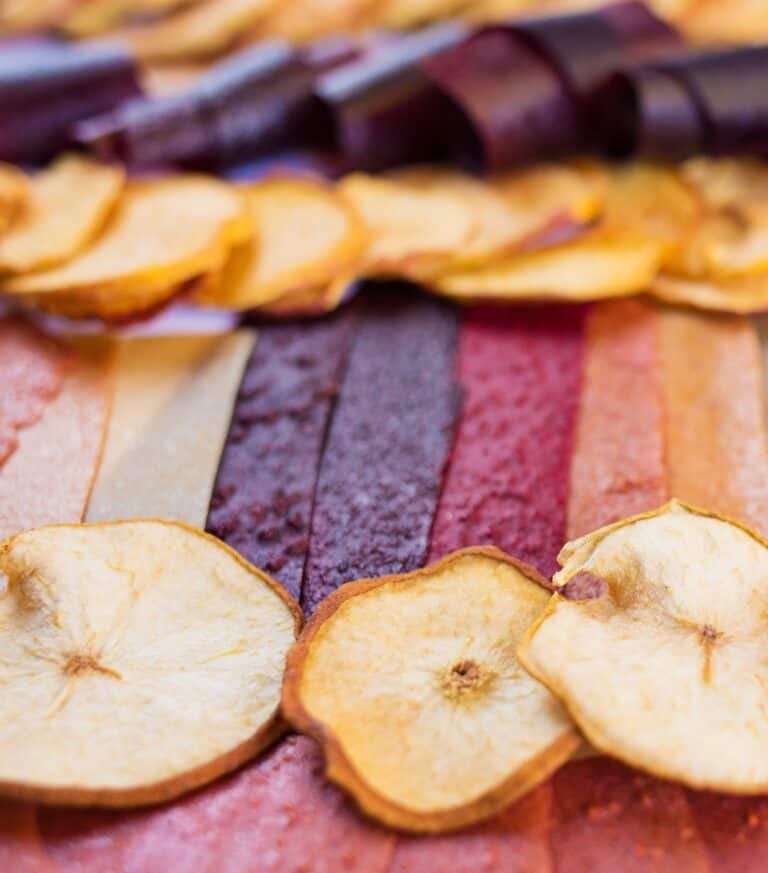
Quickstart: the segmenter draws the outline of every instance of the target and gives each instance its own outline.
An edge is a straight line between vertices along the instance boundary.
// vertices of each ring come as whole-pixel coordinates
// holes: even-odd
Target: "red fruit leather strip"
[[[207,527],[253,563],[276,577],[298,599],[308,542],[311,511],[322,446],[353,330],[354,316],[347,312],[310,323],[264,326],[260,332],[239,393],[212,500]]]
[[[309,614],[323,597],[345,582],[363,577],[405,572],[423,565],[446,462],[451,446],[459,398],[454,379],[457,325],[456,311],[452,307],[393,285],[367,294],[361,310],[361,318],[329,432],[320,470],[302,598],[305,614]]]
[[[763,380],[760,350],[754,328],[749,320],[734,316],[712,316],[667,309],[663,315],[663,345],[664,349],[668,455],[671,493],[684,500],[747,521],[765,535],[768,531],[768,466],[763,408]],[[714,793],[690,791],[687,795],[700,833],[709,852],[712,870],[718,873],[763,873],[768,867],[768,799],[764,797],[730,797]]]
[[[467,545],[492,543],[550,575],[556,568],[555,558],[565,539],[565,512],[572,434],[580,385],[583,309],[575,307],[477,308],[467,310],[463,318],[459,350],[459,379],[465,393],[462,416],[432,535],[430,560]]]
[[[764,535],[768,535],[768,454],[764,421],[761,353],[756,331],[749,319],[727,315],[710,315],[670,309],[663,312],[661,329],[664,375],[667,456],[670,496],[748,523]]]
[[[684,790],[675,784],[664,782],[630,769],[611,759],[600,757],[569,763],[553,777],[555,800],[555,823],[551,836],[556,873],[691,873],[710,873],[706,853],[691,814]]]
[[[6,873],[57,873],[55,866],[43,849],[38,831],[35,807],[29,804],[16,803],[11,801],[0,801],[0,870]]]
[[[660,377],[659,320],[658,309],[651,304],[634,300],[620,300],[595,305],[587,316],[584,375],[571,468],[567,531],[568,539],[573,539],[612,522],[658,506],[666,500],[663,433],[663,416]]]
[[[291,737],[253,764],[172,805],[135,813],[42,809],[39,816],[44,845],[63,873],[170,873],[346,873],[385,873],[389,866],[395,837],[393,833],[368,823],[354,811],[341,793],[322,780],[322,758],[316,745],[307,738]]]
[[[0,425],[0,466],[11,456],[18,444],[18,431],[35,423],[61,388],[68,359],[67,350],[24,321],[13,318],[0,319]]]
[[[551,811],[552,790],[549,782],[537,788],[493,820],[458,833],[436,837],[399,837],[390,873],[492,873],[497,870],[506,873],[548,873],[552,870],[547,838]]]

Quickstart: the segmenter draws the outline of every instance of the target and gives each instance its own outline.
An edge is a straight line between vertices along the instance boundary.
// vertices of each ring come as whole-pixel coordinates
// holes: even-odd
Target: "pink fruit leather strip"
[[[278,578],[291,594],[298,599],[309,536],[310,516],[323,443],[353,330],[354,318],[348,311],[312,323],[263,326],[242,382],[213,495],[207,527],[253,563]]]
[[[575,307],[483,308],[467,309],[461,325],[458,375],[465,394],[461,419],[431,539],[430,557],[431,561],[455,549],[474,544],[492,543],[550,575],[556,568],[555,557],[565,540],[566,498],[573,427],[580,385],[583,309]]]
[[[308,615],[324,596],[349,580],[404,572],[423,566],[458,409],[458,395],[454,377],[457,323],[455,308],[416,294],[412,288],[391,285],[367,294],[362,302],[361,317],[321,461],[301,603]]]
[[[595,305],[589,313],[586,324],[584,376],[571,468],[567,531],[568,539],[573,539],[619,519],[656,507],[666,499],[660,371],[659,324],[658,310],[650,304],[634,300],[619,300]]]
[[[385,873],[390,863],[395,834],[371,824],[354,812],[342,794],[322,780],[322,760],[318,748],[306,737],[290,737],[255,763],[172,805],[131,813],[45,809],[40,810],[40,828],[47,851],[65,873],[254,873]]]

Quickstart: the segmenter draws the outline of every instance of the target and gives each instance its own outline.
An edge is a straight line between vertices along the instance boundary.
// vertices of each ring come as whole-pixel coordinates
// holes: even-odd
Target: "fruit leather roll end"
[[[66,46],[52,42],[5,47],[0,57],[0,160],[33,163],[42,162],[72,143],[71,126],[79,120],[108,110],[141,93],[136,66],[131,56],[121,46],[105,44],[86,48]]]

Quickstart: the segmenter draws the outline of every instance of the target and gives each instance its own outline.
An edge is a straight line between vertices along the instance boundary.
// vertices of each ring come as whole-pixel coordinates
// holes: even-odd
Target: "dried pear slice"
[[[554,583],[575,597],[590,593],[593,599],[573,600],[557,595],[521,643],[518,654],[524,666],[563,700],[578,725],[595,748],[661,777],[675,779],[693,787],[748,794],[768,791],[768,667],[766,631],[768,596],[768,543],[743,525],[674,501],[657,510],[622,521],[567,544],[558,558],[563,566]]]
[[[449,264],[455,256],[472,238],[476,231],[476,222],[463,197],[454,190],[422,187],[393,178],[375,177],[356,172],[344,178],[338,185],[339,192],[362,218],[370,234],[370,241],[362,258],[361,272],[367,275],[417,276]]]
[[[200,302],[240,310],[250,309],[274,302],[287,295],[329,283],[341,273],[350,271],[359,258],[366,240],[366,233],[357,215],[329,186],[319,181],[295,178],[273,178],[242,189],[255,230],[252,239],[234,251],[219,277],[201,289],[196,296]]]
[[[180,283],[220,266],[233,247],[251,236],[252,226],[244,201],[237,189],[227,183],[203,176],[181,175],[157,181],[136,182],[129,184],[114,216],[95,243],[75,258],[56,268],[7,280],[2,287],[3,291],[50,310],[64,312],[71,308],[79,315],[127,314],[159,304],[173,294]]]
[[[282,705],[287,718],[300,730],[316,738],[324,746],[328,777],[349,791],[365,812],[389,825],[418,832],[434,832],[455,828],[489,817],[544,779],[571,755],[582,741],[558,701],[521,669],[514,654],[518,639],[545,608],[551,596],[537,572],[492,547],[464,549],[429,567],[407,574],[347,583],[321,603],[288,659]]]
[[[279,704],[284,661],[300,624],[300,609],[279,585],[215,538],[175,521],[139,520],[91,525],[56,525],[18,534],[0,546],[0,570],[8,579],[8,591],[0,601],[0,682],[3,688],[4,713],[0,723],[0,793],[42,803],[130,806],[167,800],[213,779],[256,754],[280,733]]]
[[[768,273],[730,280],[715,280],[703,278],[696,279],[661,273],[654,280],[648,290],[654,297],[668,303],[688,305],[717,311],[747,314],[768,308]]]
[[[65,155],[32,178],[29,188],[30,196],[21,214],[12,226],[0,239],[0,272],[21,273],[37,270],[68,260],[88,245],[105,224],[124,187],[124,171],[118,167],[105,165],[77,155]]]
[[[497,300],[534,299],[588,300],[624,296],[639,292],[648,287],[656,275],[663,256],[664,244],[649,238],[616,232],[586,235],[566,244],[506,258],[479,269],[451,272],[431,280],[430,285],[436,291],[457,300]]]
[[[13,165],[0,163],[0,233],[4,232],[10,226],[29,197],[29,183],[25,174]]]

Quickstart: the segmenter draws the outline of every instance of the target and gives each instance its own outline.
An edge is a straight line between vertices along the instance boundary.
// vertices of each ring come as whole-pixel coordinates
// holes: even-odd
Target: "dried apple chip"
[[[544,609],[551,596],[537,572],[489,546],[460,550],[432,566],[408,574],[347,583],[321,603],[289,657],[283,692],[283,709],[290,722],[323,743],[328,777],[346,789],[367,813],[389,825],[413,831],[434,832],[455,828],[487,818],[536,785],[568,758],[582,741],[556,699],[521,670],[514,654],[518,639]]]
[[[768,309],[768,273],[729,280],[719,280],[703,278],[688,278],[664,273],[660,273],[653,281],[648,290],[654,297],[668,303],[688,305],[717,311],[747,314]]]
[[[674,501],[657,510],[619,522],[567,544],[558,557],[563,567],[554,583],[577,600],[557,595],[522,641],[518,654],[524,666],[563,700],[575,720],[595,748],[661,777],[675,779],[693,787],[740,793],[764,793],[768,788],[768,645],[765,640],[768,597],[768,542],[742,525]]]
[[[330,282],[341,273],[350,271],[360,256],[366,240],[365,230],[355,212],[326,183],[306,178],[273,178],[242,189],[255,230],[250,240],[234,251],[220,275],[200,289],[196,297],[200,302],[241,310],[255,308],[278,300],[286,295],[304,291]]]
[[[105,165],[77,155],[65,155],[32,178],[29,188],[29,198],[18,218],[7,232],[0,237],[0,272],[21,273],[37,270],[66,261],[87,246],[105,224],[124,187],[124,171],[118,167]]]
[[[29,192],[29,185],[26,175],[13,165],[0,163],[0,234],[9,227],[28,198]]]
[[[161,180],[130,183],[113,218],[93,245],[75,258],[56,268],[7,280],[1,290],[46,309],[76,316],[128,314],[155,306],[171,296],[182,282],[221,266],[232,247],[248,238],[253,230],[243,199],[236,188],[218,180],[202,176],[178,175]]]
[[[0,601],[0,672],[5,710],[0,723],[0,793],[11,796],[56,804],[137,805],[170,799],[229,771],[264,748],[282,730],[278,712],[284,661],[301,622],[298,606],[280,586],[215,538],[177,522],[141,520],[89,525],[57,525],[20,533],[0,545],[0,570],[8,579],[7,593]]]
[[[587,300],[623,296],[639,292],[649,286],[656,275],[663,256],[663,243],[644,237],[614,232],[589,235],[566,244],[506,258],[479,269],[451,272],[431,280],[430,285],[437,292],[458,300],[484,299],[489,300],[537,299]]]
[[[339,182],[338,190],[362,218],[370,234],[370,241],[361,261],[361,271],[368,275],[417,276],[449,264],[457,252],[471,240],[476,228],[475,220],[463,197],[453,189],[429,188],[391,178],[375,177],[356,172]]]

